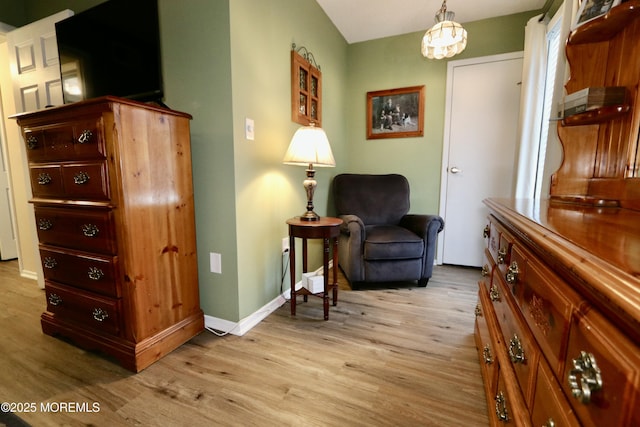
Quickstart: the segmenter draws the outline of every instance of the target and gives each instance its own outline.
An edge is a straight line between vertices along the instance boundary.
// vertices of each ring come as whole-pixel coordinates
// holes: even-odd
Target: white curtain
[[[546,37],[546,20],[540,22],[541,14],[530,19],[525,28],[524,54],[519,126],[520,140],[516,173],[515,198],[531,198],[534,192],[536,171],[543,111],[544,91],[539,88],[544,88],[545,82],[547,50]]]

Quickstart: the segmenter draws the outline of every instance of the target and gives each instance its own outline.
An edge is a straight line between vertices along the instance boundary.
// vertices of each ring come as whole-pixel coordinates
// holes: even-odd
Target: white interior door
[[[509,54],[497,55],[449,62],[447,74],[447,94],[443,157],[443,170],[440,207],[446,225],[438,244],[442,263],[469,266],[481,266],[484,242],[482,234],[488,212],[481,201],[488,197],[512,197],[513,185],[523,57],[522,51]]]
[[[8,163],[6,155],[6,134],[4,128],[4,120],[1,119],[4,115],[1,101],[0,103],[0,259],[3,260],[13,259],[18,257],[16,230],[16,226],[14,222],[13,198],[10,190]],[[1,42],[3,37],[0,37]]]

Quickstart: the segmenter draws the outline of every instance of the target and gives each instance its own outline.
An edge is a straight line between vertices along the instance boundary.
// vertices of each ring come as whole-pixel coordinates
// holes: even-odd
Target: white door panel
[[[522,52],[467,60],[451,61],[448,65],[447,88],[447,107],[445,115],[445,133],[441,198],[441,214],[445,221],[445,227],[440,240],[439,251],[443,263],[470,266],[481,266],[484,240],[482,234],[488,212],[481,201],[488,197],[512,197],[518,121],[522,67]]]

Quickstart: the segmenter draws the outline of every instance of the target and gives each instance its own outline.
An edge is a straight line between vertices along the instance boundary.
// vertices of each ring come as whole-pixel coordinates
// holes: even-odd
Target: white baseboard
[[[290,291],[287,289],[283,294],[278,296],[274,299],[255,312],[236,323],[227,320],[205,315],[205,328],[219,331],[223,334],[231,334],[241,336],[245,334],[265,318],[284,304],[287,300],[284,295],[289,295]]]

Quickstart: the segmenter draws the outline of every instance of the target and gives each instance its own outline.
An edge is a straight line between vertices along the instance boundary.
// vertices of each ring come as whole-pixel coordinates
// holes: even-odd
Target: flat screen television
[[[71,103],[86,99],[109,95],[133,99],[145,102],[154,101],[162,104],[163,92],[158,5],[156,0],[109,0],[56,23],[56,33],[61,72],[64,103]]]

